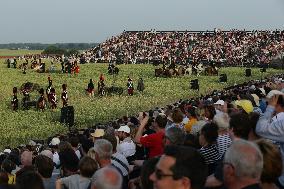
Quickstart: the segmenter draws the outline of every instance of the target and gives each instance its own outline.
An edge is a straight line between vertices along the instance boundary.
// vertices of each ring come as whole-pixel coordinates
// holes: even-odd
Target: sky
[[[244,29],[248,30],[259,29],[284,29],[284,0],[138,0],[51,0],[1,0],[0,5],[1,9],[0,14],[0,43],[86,43],[101,42],[126,30],[148,30],[152,29],[159,30],[212,30],[217,27],[224,30],[235,29]]]

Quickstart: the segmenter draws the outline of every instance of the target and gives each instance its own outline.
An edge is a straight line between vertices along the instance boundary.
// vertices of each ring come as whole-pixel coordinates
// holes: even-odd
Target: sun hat
[[[259,97],[255,94],[251,94],[251,96],[253,96],[255,104],[257,105],[255,106],[260,106],[259,101]]]
[[[266,97],[269,98],[273,97],[275,95],[284,95],[284,93],[278,90],[271,90],[267,95]]]
[[[236,105],[241,107],[245,112],[249,114],[250,113],[253,111],[253,106],[251,101],[249,100],[239,100],[235,101],[235,103]]]
[[[105,132],[104,133],[104,129],[96,129],[94,133],[91,133],[91,136],[95,138],[98,138],[104,136]]]

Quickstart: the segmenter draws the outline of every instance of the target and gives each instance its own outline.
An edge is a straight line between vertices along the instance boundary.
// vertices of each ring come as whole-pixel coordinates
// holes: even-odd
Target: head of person
[[[48,158],[48,157],[43,155],[39,155],[35,157],[34,162],[34,166],[38,173],[44,178],[51,178],[54,167],[54,165],[52,159]]]
[[[69,140],[70,143],[73,148],[77,149],[79,144],[79,138],[77,137],[71,137]]]
[[[215,106],[209,105],[208,105],[204,107],[204,114],[205,118],[207,118],[209,120],[213,120],[214,117],[216,113],[216,111],[214,107]]]
[[[180,128],[176,127],[171,127],[165,131],[164,141],[164,145],[183,145],[184,143],[185,137],[185,133]]]
[[[200,133],[199,138],[199,142],[201,146],[205,146],[210,145],[216,143],[218,136],[218,126],[214,123],[210,122],[212,123],[208,123],[203,126]]]
[[[95,172],[98,168],[97,163],[95,160],[88,156],[86,156],[82,158],[79,163],[79,168],[81,176],[89,178],[91,178]]]
[[[230,136],[232,139],[233,140],[237,138],[239,138],[243,139],[248,140],[248,137],[252,127],[251,126],[250,120],[248,114],[246,113],[240,112],[238,113],[232,114],[229,122],[230,134]]]
[[[112,153],[113,155],[113,147],[111,143],[107,140],[103,139],[99,139],[95,141],[93,149],[95,152],[95,157],[97,162],[99,163],[100,167],[103,167],[109,164],[110,164]]]
[[[177,108],[173,110],[172,115],[172,119],[174,123],[181,123],[183,120],[183,116],[184,118],[183,113],[179,108]]]
[[[164,115],[158,115],[155,119],[153,125],[155,130],[162,129],[164,129],[166,127],[167,123],[167,117]]]
[[[118,136],[120,140],[124,140],[125,138],[130,137],[131,130],[130,130],[129,126],[125,125],[124,125],[120,126],[121,127],[117,130],[118,132]]]
[[[16,164],[12,161],[10,159],[6,158],[2,163],[2,165],[1,166],[4,171],[10,174],[11,174],[12,171],[16,168]]]
[[[152,182],[149,178],[151,174],[155,171],[155,167],[159,160],[160,159],[156,157],[145,161],[143,164],[141,171],[140,177],[141,179],[141,183],[142,189],[153,189],[153,180]]]
[[[104,139],[108,141],[112,144],[113,148],[113,153],[117,152],[116,151],[118,141],[117,141],[116,137],[112,134],[106,134],[103,136],[103,140]]]
[[[259,139],[261,140],[257,140],[256,143],[262,153],[263,157],[263,169],[261,175],[261,182],[264,183],[275,183],[278,177],[281,175],[283,166],[280,162],[282,161],[281,154],[278,148],[273,144],[263,139]]]
[[[164,153],[156,165],[155,171],[150,176],[150,180],[152,180],[154,184],[154,188],[159,189],[168,189],[191,188],[196,189],[203,188],[206,178],[207,174],[207,167],[201,154],[196,150],[190,147],[180,146],[175,146],[171,145],[165,147]]]
[[[93,177],[92,178],[92,189],[121,189],[122,185],[123,179],[121,175],[116,169],[109,167],[105,167],[96,171]]]
[[[249,185],[258,183],[260,179],[263,166],[263,156],[261,152],[256,144],[242,139],[238,139],[240,140],[235,140],[225,153],[223,169],[224,175],[224,183],[226,187],[230,189],[234,186],[239,186],[239,188],[243,188]]]
[[[24,150],[26,151],[22,152],[21,157],[21,162],[22,166],[31,166],[32,164],[32,152],[30,151]]]
[[[213,119],[213,121],[218,127],[218,131],[228,131],[229,127],[229,122],[230,118],[228,114],[226,113],[219,113],[221,114],[216,114]]]
[[[33,189],[44,189],[43,181],[40,175],[37,173],[33,171],[25,171],[27,172],[23,172],[21,175],[17,176],[16,183],[16,188],[19,189],[28,189],[26,188]]]

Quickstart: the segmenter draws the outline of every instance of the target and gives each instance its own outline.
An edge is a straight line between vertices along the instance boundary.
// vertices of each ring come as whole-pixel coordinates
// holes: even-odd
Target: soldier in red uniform
[[[133,95],[134,89],[133,82],[131,78],[129,76],[128,78],[127,86],[128,90],[128,95],[131,96]]]
[[[61,95],[61,99],[63,103],[63,107],[64,107],[68,106],[68,95],[67,88],[67,84],[63,84],[62,86],[62,90],[63,90]]]

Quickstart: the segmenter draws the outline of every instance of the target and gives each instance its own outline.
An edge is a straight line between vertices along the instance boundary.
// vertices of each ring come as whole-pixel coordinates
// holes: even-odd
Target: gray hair
[[[256,144],[245,140],[240,139],[238,140],[233,142],[229,149],[226,151],[224,159],[224,163],[228,163],[235,167],[235,173],[237,178],[249,177],[250,178],[259,179],[261,175],[263,166],[263,156],[261,152]]]
[[[172,145],[183,145],[184,143],[185,135],[184,133],[180,128],[176,127],[171,127],[167,129],[166,129],[165,133],[165,137],[170,141]]]
[[[101,159],[110,159],[112,155],[113,151],[113,149],[112,144],[107,140],[103,139],[99,139],[95,141],[94,146],[92,149],[96,152],[100,160]]]
[[[230,119],[227,113],[219,113],[215,115],[213,119],[213,122],[217,124],[218,128],[222,130],[227,130],[229,127],[229,123]]]
[[[116,169],[109,167],[105,167],[96,171],[92,178],[92,188],[101,189],[121,189],[123,180],[121,175]]]

